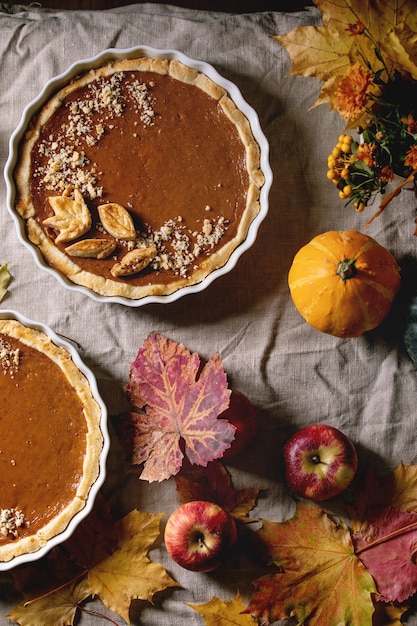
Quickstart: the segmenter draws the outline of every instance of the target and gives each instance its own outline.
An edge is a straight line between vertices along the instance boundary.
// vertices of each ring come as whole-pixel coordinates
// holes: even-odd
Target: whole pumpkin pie
[[[15,209],[25,221],[28,237],[40,249],[47,264],[56,268],[76,284],[86,286],[98,294],[139,299],[149,295],[166,295],[188,285],[199,283],[215,269],[224,265],[237,247],[245,240],[250,225],[260,209],[259,196],[265,179],[260,167],[260,151],[247,118],[237,107],[224,88],[205,75],[176,60],[142,57],[112,61],[77,77],[51,97],[31,122],[22,142],[15,173],[17,191]]]
[[[51,539],[63,532],[76,514],[83,510],[92,486],[99,476],[100,457],[103,447],[103,435],[100,426],[102,411],[91,390],[88,380],[74,362],[67,350],[57,345],[43,332],[27,326],[14,319],[0,319],[0,416],[1,430],[0,453],[0,562],[8,562],[17,557],[38,551]]]

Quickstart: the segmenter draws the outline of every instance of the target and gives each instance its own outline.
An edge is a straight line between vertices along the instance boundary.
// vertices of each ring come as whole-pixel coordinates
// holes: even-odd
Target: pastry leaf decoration
[[[133,445],[131,459],[134,464],[145,464],[140,478],[149,481],[162,481],[178,473],[182,466],[184,456],[193,465],[207,466],[209,462],[221,457],[235,437],[235,427],[226,420],[217,418],[229,405],[230,392],[220,358],[217,353],[206,363],[202,365],[198,354],[189,352],[182,344],[178,344],[157,333],[151,333],[143,344],[130,368],[129,382],[126,387],[127,396],[136,410],[125,417],[130,421],[130,428]]]
[[[117,239],[130,240],[134,240],[136,237],[136,232],[132,216],[130,214],[124,207],[116,203],[109,203],[98,206],[98,211],[101,222],[107,232]]]
[[[381,66],[381,54],[389,73],[393,68],[417,80],[417,50],[414,44],[417,33],[417,21],[414,0],[376,0],[372,3],[361,0],[313,0],[321,13],[323,26],[302,26],[275,38],[289,53],[292,65],[291,74],[317,78],[323,84],[316,105],[331,101],[331,97],[349,66],[357,60],[366,59],[374,67]]]
[[[167,573],[161,565],[150,560],[148,551],[160,534],[160,524],[163,514],[142,513],[136,510],[131,511],[121,520],[113,520],[106,502],[99,497],[97,507],[79,526],[70,540],[54,550],[34,566],[27,566],[13,570],[13,576],[16,588],[24,595],[25,602],[15,607],[7,617],[22,626],[41,624],[45,626],[66,626],[74,624],[80,611],[87,610],[83,602],[97,595],[105,606],[129,623],[129,608],[132,601],[137,598],[151,603],[156,592],[178,585]]]
[[[65,248],[65,252],[71,256],[85,258],[93,258],[102,259],[108,257],[115,249],[117,245],[116,240],[92,238],[94,239],[84,239],[76,242]]]
[[[79,190],[75,188],[73,196],[66,195],[58,196],[50,196],[48,200],[54,212],[54,215],[43,220],[43,224],[59,232],[55,240],[56,243],[69,241],[77,238],[83,235],[91,228],[92,220],[90,212]]]

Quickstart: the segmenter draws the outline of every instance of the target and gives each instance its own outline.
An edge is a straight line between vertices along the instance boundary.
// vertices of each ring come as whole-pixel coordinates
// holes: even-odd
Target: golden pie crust
[[[226,263],[235,249],[245,240],[251,223],[260,210],[259,197],[265,178],[260,166],[260,151],[247,118],[237,107],[226,91],[205,75],[175,60],[142,57],[111,62],[77,77],[53,96],[30,123],[21,146],[15,173],[17,191],[15,209],[26,222],[28,238],[41,252],[47,263],[61,272],[73,282],[106,296],[121,296],[135,300],[152,295],[167,295],[189,285],[199,283],[213,271]],[[102,204],[116,231],[105,228],[100,219]],[[138,248],[142,250],[139,264],[124,256]],[[126,240],[126,223],[133,218],[135,234]],[[82,200],[91,216],[91,225],[87,219]],[[68,222],[68,215],[75,214],[77,219]]]
[[[84,508],[92,486],[98,478],[100,459],[103,447],[103,437],[100,425],[102,411],[93,394],[88,381],[65,349],[57,345],[44,333],[24,325],[13,319],[2,319],[0,323],[0,412],[2,427],[2,439],[0,443],[0,561],[8,562],[16,557],[38,551],[52,538],[63,532],[75,515]],[[19,515],[21,519],[17,526],[12,523]]]

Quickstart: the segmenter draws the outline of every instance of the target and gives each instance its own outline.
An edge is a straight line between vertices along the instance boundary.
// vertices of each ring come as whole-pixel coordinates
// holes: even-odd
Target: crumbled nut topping
[[[97,173],[93,165],[90,169],[86,169],[91,163],[83,151],[78,152],[72,144],[65,144],[64,138],[60,137],[58,141],[54,141],[50,144],[46,142],[40,144],[39,149],[40,153],[45,155],[48,159],[46,165],[37,169],[34,173],[34,177],[39,177],[47,189],[52,191],[63,192],[68,186],[79,189],[83,196],[89,196],[90,198],[101,197],[102,193],[102,188],[97,186]]]
[[[151,81],[148,86],[140,81],[136,80],[128,84],[128,91],[137,104],[136,109],[140,116],[142,122],[147,125],[151,125],[154,121],[155,112],[153,108],[153,103],[149,94],[149,87],[153,87],[155,84]]]
[[[9,509],[0,509],[0,535],[4,537],[10,535],[15,538],[17,538],[19,534],[19,529],[25,526],[30,525],[22,511],[14,508]]]
[[[20,352],[19,348],[13,349],[10,343],[6,340],[2,338],[0,341],[0,366],[3,372],[3,375],[9,374],[12,378],[16,374],[19,366],[20,358]]]
[[[46,161],[34,174],[47,189],[64,195],[67,188],[76,189],[85,199],[96,200],[104,195],[97,166],[89,160],[82,147],[84,141],[89,147],[97,144],[103,136],[113,128],[117,117],[123,117],[126,107],[133,107],[137,115],[135,126],[156,124],[155,100],[152,96],[153,80],[145,84],[132,73],[127,76],[125,72],[116,72],[110,77],[100,78],[87,85],[82,97],[66,103],[68,115],[66,124],[61,126],[57,136],[50,136],[39,143],[39,152],[46,157]],[[197,259],[209,254],[227,231],[229,224],[218,209],[208,205],[201,206],[201,213],[208,217],[201,218],[201,229],[190,231],[180,215],[169,220],[154,232],[145,223],[141,232],[136,232],[133,221],[125,208],[113,202],[98,206],[100,220],[95,226],[98,232],[108,233],[129,252],[133,250],[155,247],[156,251],[148,261],[149,267],[156,271],[169,270],[181,277],[187,278],[195,268]],[[104,258],[99,249],[91,243],[78,242],[67,251],[73,256],[96,258]],[[143,264],[130,261],[127,256],[128,263],[118,263],[116,271],[126,275]],[[48,220],[57,220],[53,217],[43,222],[49,224]],[[128,221],[132,222],[127,231]],[[121,261],[120,255],[114,259]]]
[[[100,175],[94,163],[90,162],[84,151],[80,150],[81,141],[85,141],[90,146],[97,144],[107,128],[112,129],[111,120],[122,116],[125,108],[128,104],[134,106],[142,123],[149,126],[153,123],[155,115],[149,90],[153,85],[152,81],[147,85],[137,80],[128,83],[129,100],[123,93],[121,86],[125,73],[117,72],[109,78],[101,78],[88,85],[85,98],[68,102],[68,121],[57,136],[50,136],[39,145],[39,152],[48,158],[46,164],[33,173],[50,191],[62,191],[69,186],[78,188],[83,195],[92,199],[102,197],[103,189],[99,182]],[[93,124],[92,113],[98,114],[103,117]]]
[[[152,232],[136,241],[136,245],[141,247],[152,242],[156,245],[158,251],[151,263],[151,267],[155,270],[171,270],[176,274],[186,278],[189,273],[191,267],[193,270],[196,259],[204,254],[208,254],[219,241],[228,229],[228,222],[221,216],[216,220],[204,219],[201,232],[190,232],[183,223],[181,217],[169,220],[161,226],[159,230]],[[170,249],[166,244],[170,243]]]

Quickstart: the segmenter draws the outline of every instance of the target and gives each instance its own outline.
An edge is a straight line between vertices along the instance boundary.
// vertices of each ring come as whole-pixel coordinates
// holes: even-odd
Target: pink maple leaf
[[[417,591],[417,567],[416,563],[417,549],[417,512],[411,511],[404,511],[391,507],[377,508],[368,516],[369,526],[364,530],[353,534],[353,540],[355,547],[355,552],[360,558],[372,576],[375,582],[380,595],[379,599],[385,602],[403,602]]]
[[[178,344],[157,333],[151,333],[145,341],[130,368],[130,374],[126,392],[130,402],[140,410],[131,414],[133,437],[132,462],[139,464],[145,463],[141,478],[150,482],[163,480],[179,472],[185,454],[191,464],[204,466],[221,456],[235,438],[235,427],[226,420],[217,418],[229,405],[230,392],[219,355],[215,354],[203,367],[197,353],[191,354],[182,344]]]

